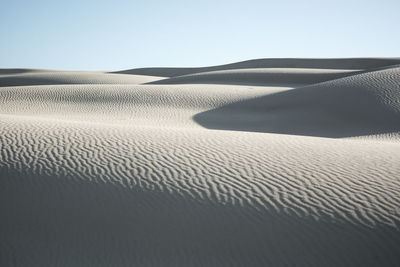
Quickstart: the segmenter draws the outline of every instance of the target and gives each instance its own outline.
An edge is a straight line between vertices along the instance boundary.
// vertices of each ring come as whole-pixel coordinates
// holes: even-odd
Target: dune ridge
[[[159,77],[136,75],[131,75],[109,74],[100,72],[70,71],[66,72],[58,71],[49,71],[43,70],[29,71],[27,70],[20,73],[6,74],[0,75],[0,86],[21,86],[44,85],[71,84],[140,84],[154,81],[163,78]]]
[[[204,72],[173,77],[166,79],[162,79],[150,82],[148,84],[170,84],[193,83],[211,83],[216,84],[220,83],[225,84],[229,83],[234,84],[264,85],[273,84],[277,85],[282,84],[286,85],[291,84],[296,85],[317,83],[356,74],[360,72],[354,70],[318,69],[282,68],[257,68],[255,69],[240,69]]]
[[[400,261],[400,76],[399,59],[262,59],[206,68],[149,68],[117,73],[10,70],[0,70],[0,213],[4,219],[0,220],[0,266],[396,266]]]
[[[191,68],[170,68],[166,67],[152,68],[141,68],[118,71],[112,73],[130,74],[145,75],[167,77],[172,77],[203,72],[223,70],[257,68],[301,68],[324,69],[344,69],[363,70],[391,66],[400,64],[400,58],[332,58],[322,59],[318,58],[314,59],[308,58],[268,58],[266,59],[257,59],[222,65],[209,67]]]

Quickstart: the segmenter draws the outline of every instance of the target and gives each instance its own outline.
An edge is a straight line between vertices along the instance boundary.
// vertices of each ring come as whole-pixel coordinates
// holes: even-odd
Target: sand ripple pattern
[[[347,114],[337,111],[339,102],[346,109],[362,114],[364,106],[349,106],[350,101],[337,102],[332,96],[353,92],[352,97],[364,97],[379,120],[388,115],[395,122],[399,111],[399,69],[393,68],[341,78],[305,87],[221,85],[165,85],[99,84],[20,86],[7,86],[0,88],[0,266],[397,266],[400,260],[400,145],[398,132],[386,132],[378,136],[343,138],[329,138],[238,129],[207,129],[192,119],[195,115],[204,112],[212,119],[213,111],[229,106],[232,112],[218,113],[217,121],[226,116],[227,122],[267,114],[267,109],[259,108],[265,99],[279,100],[277,104],[291,112],[303,107],[340,120]],[[3,75],[36,75],[39,71],[13,70]],[[312,99],[321,100],[320,95],[330,96],[319,104]],[[245,102],[236,109],[231,109],[239,102]],[[365,124],[372,128],[380,123]]]
[[[367,141],[333,140],[287,136],[240,133],[203,132],[198,130],[190,130],[179,132],[168,130],[162,133],[157,129],[137,129],[85,127],[79,124],[71,124],[67,127],[47,121],[38,121],[33,124],[27,120],[3,118],[1,126],[2,167],[38,175],[65,177],[71,177],[103,183],[114,183],[125,187],[172,192],[183,197],[191,197],[195,199],[242,205],[292,214],[300,216],[323,217],[370,226],[377,224],[385,224],[396,228],[400,227],[400,177],[396,174],[400,174],[400,145],[396,143],[375,144]],[[30,130],[21,132],[21,125]]]

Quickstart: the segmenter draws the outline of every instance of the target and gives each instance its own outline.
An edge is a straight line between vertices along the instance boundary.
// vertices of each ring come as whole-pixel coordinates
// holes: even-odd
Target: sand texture
[[[400,266],[400,58],[359,58],[355,59],[262,59],[204,68],[144,68],[113,72],[61,71],[30,69],[0,69],[0,266],[294,266]]]

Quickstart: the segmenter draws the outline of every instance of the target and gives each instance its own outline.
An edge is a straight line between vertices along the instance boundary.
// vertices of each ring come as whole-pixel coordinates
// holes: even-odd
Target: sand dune
[[[0,266],[397,266],[400,261],[400,73],[399,59],[326,59],[316,60],[294,59],[266,60],[242,62],[218,67],[190,69],[141,69],[118,74],[83,72],[0,70],[0,83],[0,204]]]
[[[174,77],[166,79],[160,79],[148,83],[155,84],[183,84],[187,83],[224,84],[232,84],[263,85],[278,85],[283,84],[284,86],[293,85],[311,84],[335,79],[360,73],[360,71],[350,70],[322,69],[311,69],[289,68],[256,68],[254,69],[243,69],[227,70],[207,72],[203,72]]]
[[[202,72],[206,72],[222,70],[261,68],[300,68],[323,69],[345,69],[360,70],[377,68],[390,66],[400,64],[400,58],[349,58],[339,59],[335,58],[325,59],[308,59],[286,58],[271,59],[258,59],[223,65],[218,66],[194,68],[141,68],[119,71],[113,73],[130,74],[145,75],[167,77],[173,77]]]
[[[35,69],[17,68],[10,68],[6,69],[0,69],[0,75],[7,75],[18,74],[22,74],[27,73],[25,74],[32,73],[49,72],[55,72],[55,70],[36,69]],[[63,71],[59,71],[57,72],[61,72]]]
[[[41,71],[37,71],[31,72],[27,71],[22,73],[15,73],[7,75],[0,75],[0,86],[18,86],[41,85],[73,84],[138,84],[150,82],[162,79],[162,77],[135,75],[110,74],[98,72],[85,72],[83,71],[79,72]]]
[[[207,128],[217,129],[253,131],[331,137],[345,137],[391,133],[400,131],[400,67],[396,67],[387,69],[352,75],[347,77],[290,90],[238,102],[194,115],[194,120]]]

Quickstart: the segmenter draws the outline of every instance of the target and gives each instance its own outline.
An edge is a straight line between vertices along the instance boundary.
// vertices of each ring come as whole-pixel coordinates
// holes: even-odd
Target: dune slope
[[[241,69],[204,72],[173,77],[172,78],[156,80],[148,83],[155,84],[175,84],[196,83],[229,84],[234,84],[263,85],[272,84],[277,85],[282,84],[286,85],[290,84],[294,85],[305,84],[309,84],[321,82],[343,77],[353,75],[359,73],[359,71],[351,70],[322,69],[278,68],[256,68],[254,69]]]
[[[78,72],[69,71],[69,72],[37,70],[38,71],[21,71],[21,73],[2,74],[0,70],[0,87],[9,86],[21,86],[44,85],[73,84],[140,84],[155,81],[163,77],[159,77],[136,75],[130,75],[110,74],[99,72],[86,72],[82,71]]]
[[[335,58],[323,59],[314,59],[282,58],[271,58],[266,59],[257,59],[211,67],[189,68],[141,68],[119,71],[113,73],[130,74],[145,75],[167,77],[172,77],[203,72],[208,72],[222,70],[247,69],[252,68],[300,68],[323,69],[335,69],[360,70],[384,67],[400,64],[400,58],[347,58],[339,59]]]
[[[194,115],[194,120],[207,128],[279,133],[331,137],[342,137],[361,136],[391,133],[400,131],[400,67],[392,68],[353,75],[339,79],[302,87],[294,90],[289,90],[241,101],[212,110]]]
[[[162,81],[160,77],[154,77],[160,84],[149,84],[151,77],[128,74],[104,74],[59,72],[1,71],[7,77],[14,75],[13,82],[0,88],[0,237],[0,266],[397,266],[400,262],[400,68],[394,66],[396,59],[287,60],[265,60],[227,65],[237,69],[197,73]],[[38,75],[43,83],[27,83],[26,75]],[[193,69],[180,69],[189,74]]]

